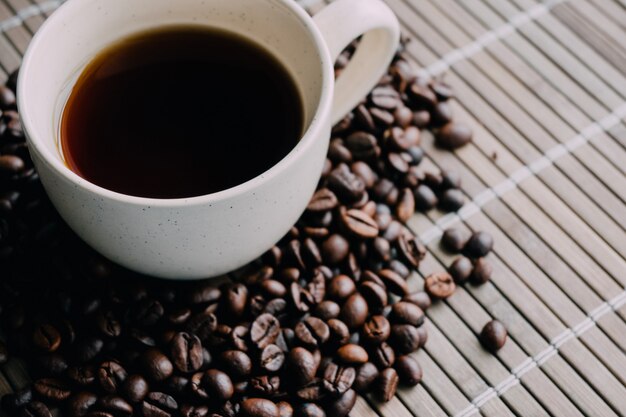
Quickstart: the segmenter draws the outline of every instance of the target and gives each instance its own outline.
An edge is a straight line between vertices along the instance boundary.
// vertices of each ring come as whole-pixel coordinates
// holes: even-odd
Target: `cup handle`
[[[385,72],[397,49],[400,37],[400,27],[396,17],[389,7],[380,0],[336,0],[316,14],[313,18],[324,38],[333,63],[345,47],[359,36],[364,35],[350,62],[344,69],[336,81],[331,118],[332,124],[339,122],[344,116],[356,106],[359,102],[376,84]]]

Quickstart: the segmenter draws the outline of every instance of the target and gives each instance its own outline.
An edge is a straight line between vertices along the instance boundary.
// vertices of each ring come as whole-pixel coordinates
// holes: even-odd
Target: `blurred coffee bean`
[[[222,352],[220,356],[222,365],[224,368],[233,379],[238,380],[246,377],[251,374],[253,365],[251,359],[246,353],[239,350],[229,350]],[[276,345],[271,344],[265,347],[267,348],[271,346],[275,347]]]
[[[216,369],[208,369],[205,373],[202,380],[203,387],[205,388],[210,398],[222,402],[230,399],[234,393],[234,387],[230,378],[227,374]]]
[[[496,320],[492,320],[485,325],[482,330],[480,336],[480,340],[483,346],[488,350],[492,352],[495,352],[504,346],[507,338],[507,331],[504,325],[500,321]]]
[[[389,342],[396,350],[399,354],[407,354],[416,351],[420,346],[420,335],[418,331],[419,329],[412,325],[408,324],[394,324],[391,328]]]
[[[444,191],[439,200],[439,204],[442,210],[450,212],[454,212],[459,210],[465,203],[465,197],[462,191],[458,189],[451,188]]]
[[[490,234],[480,231],[474,233],[464,246],[463,251],[469,256],[473,258],[477,258],[486,256],[493,248],[493,239]]]
[[[463,283],[469,279],[474,267],[471,261],[467,257],[461,256],[454,260],[448,269],[448,271],[453,278],[456,283]]]
[[[404,278],[394,271],[390,269],[383,269],[378,271],[378,275],[386,286],[387,290],[396,295],[403,296],[409,293],[408,286]]]
[[[329,402],[325,408],[327,417],[346,417],[355,405],[357,398],[356,392],[352,389],[349,389],[339,397]]]
[[[136,374],[128,376],[123,384],[121,391],[125,398],[134,403],[142,401],[149,392],[149,387],[147,381],[141,375]]]
[[[367,303],[363,297],[358,293],[350,296],[343,305],[340,313],[340,317],[345,324],[350,328],[358,328],[363,325],[369,312]]]
[[[470,128],[463,124],[455,122],[450,122],[441,127],[435,136],[435,141],[436,145],[442,148],[452,150],[462,147],[472,140],[472,132]]]
[[[432,297],[437,299],[441,299],[446,298],[453,294],[456,288],[453,278],[446,272],[439,272],[428,275],[425,280],[425,289],[428,294]]]
[[[66,409],[69,417],[84,417],[96,403],[98,399],[97,395],[93,393],[85,391],[82,391],[72,395],[69,399],[67,403]]]
[[[20,411],[19,417],[53,417],[48,407],[43,403],[39,401],[33,401],[24,406]]]
[[[375,393],[381,401],[389,401],[395,394],[398,386],[399,378],[395,369],[390,367],[383,370],[378,377],[376,381],[376,389]]]
[[[314,403],[310,402],[304,402],[306,403],[299,404],[296,408],[295,412],[297,417],[326,417],[324,410],[318,405]]]
[[[322,256],[327,263],[331,265],[336,265],[343,261],[348,255],[350,249],[348,241],[342,236],[338,234],[333,234],[324,241],[321,248]]]
[[[251,340],[259,349],[263,349],[270,344],[274,343],[280,331],[280,324],[274,316],[266,313],[259,316],[252,324],[250,331],[250,336]]]
[[[241,406],[241,413],[243,417],[280,417],[278,408],[275,403],[269,400],[261,398],[249,398],[242,401]]]
[[[402,301],[410,302],[418,306],[424,311],[428,309],[431,305],[431,300],[429,295],[424,291],[419,291],[407,295],[402,298]]]
[[[471,279],[472,283],[479,285],[485,283],[490,280],[493,270],[491,263],[484,258],[480,258],[475,261],[472,273],[471,274]]]
[[[400,382],[406,385],[411,386],[415,386],[421,381],[422,377],[422,369],[418,362],[413,357],[406,355],[398,357],[394,366],[397,372]]]
[[[346,344],[337,350],[336,354],[339,359],[345,363],[350,364],[360,364],[364,363],[368,361],[368,354],[364,348],[356,344]]]
[[[174,369],[171,361],[161,352],[155,349],[150,349],[142,356],[141,361],[147,376],[154,381],[162,381],[168,378],[172,375]]]
[[[300,347],[295,347],[288,353],[288,360],[295,379],[301,386],[313,380],[317,371],[319,365],[315,360],[312,354],[304,348]]]
[[[35,381],[33,387],[34,392],[41,398],[54,402],[60,402],[66,400],[71,395],[71,391],[68,385],[59,379],[47,378],[43,378]]]
[[[415,205],[418,210],[423,211],[427,211],[435,207],[438,203],[437,197],[433,191],[427,186],[422,184],[417,187],[414,192]]]
[[[370,356],[373,363],[377,365],[380,369],[392,366],[395,362],[395,351],[390,345],[384,342],[379,345],[371,348],[370,351]]]
[[[325,367],[323,378],[323,387],[330,393],[336,396],[344,393],[351,388],[354,382],[356,375],[355,369],[352,367],[343,367],[331,362]]]
[[[342,211],[340,217],[341,223],[347,232],[360,239],[368,239],[375,238],[378,234],[378,225],[373,219],[362,211],[361,210],[351,209],[352,210]]]
[[[469,233],[457,228],[449,228],[444,231],[442,237],[441,242],[444,247],[450,252],[457,253],[461,251],[466,245],[471,237]]]

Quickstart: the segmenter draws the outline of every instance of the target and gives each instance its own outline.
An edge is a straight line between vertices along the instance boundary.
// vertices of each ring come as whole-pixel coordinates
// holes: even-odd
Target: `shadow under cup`
[[[329,115],[333,90],[332,64],[324,50],[323,41],[312,20],[294,2],[274,0],[177,0],[175,4],[168,0],[104,0],[86,1],[68,0],[40,29],[28,50],[20,73],[19,104],[32,156],[48,195],[63,218],[81,238],[108,258],[131,269],[154,276],[173,278],[199,278],[218,275],[238,267],[258,256],[282,237],[297,220],[315,189],[327,149],[330,129]],[[229,189],[200,197],[165,200],[128,196],[101,188],[81,178],[65,165],[60,151],[58,133],[61,112],[72,87],[86,65],[105,47],[132,34],[169,25],[201,25],[238,33],[261,45],[277,57],[291,74],[299,89],[303,106],[304,136],[283,160],[256,178]]]

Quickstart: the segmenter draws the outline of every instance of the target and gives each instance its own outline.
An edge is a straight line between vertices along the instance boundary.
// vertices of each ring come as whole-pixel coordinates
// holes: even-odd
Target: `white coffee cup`
[[[33,160],[49,197],[65,221],[84,241],[111,260],[133,270],[153,276],[184,279],[216,276],[237,268],[259,256],[283,236],[303,212],[317,184],[327,151],[331,126],[351,110],[384,73],[398,45],[399,25],[392,11],[379,0],[337,0],[312,18],[292,0],[69,0],[45,22],[33,39],[24,58],[20,73],[18,91],[19,110]],[[59,149],[59,119],[68,93],[77,77],[92,58],[108,45],[133,33],[172,24],[205,25],[239,33],[257,42],[276,55],[292,74],[300,90],[304,103],[305,132],[299,142],[284,159],[259,176],[229,189],[200,197],[173,199],[144,198],[116,193],[86,181],[68,168]],[[344,47],[361,34],[365,34],[351,62],[335,83],[332,64]]]

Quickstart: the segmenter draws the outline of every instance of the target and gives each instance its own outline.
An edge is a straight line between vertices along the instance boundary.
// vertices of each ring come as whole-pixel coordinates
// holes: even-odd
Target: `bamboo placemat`
[[[453,259],[439,248],[440,231],[453,224],[464,229],[489,231],[497,243],[491,256],[494,269],[492,281],[484,286],[460,288],[453,296],[428,310],[429,342],[416,355],[426,375],[417,388],[402,389],[390,403],[381,404],[370,398],[360,398],[351,416],[510,416],[626,416],[626,81],[626,1],[617,0],[386,0],[400,18],[405,33],[413,39],[406,48],[413,62],[428,75],[444,75],[458,95],[453,107],[457,118],[474,127],[474,143],[452,154],[435,149],[429,137],[424,138],[425,165],[455,169],[463,175],[463,188],[470,202],[456,214],[419,214],[408,224],[428,246],[430,254],[419,268],[423,275],[446,267]],[[0,0],[0,82],[17,66],[34,32],[59,4],[58,0]],[[481,349],[475,336],[490,318],[497,318],[506,324],[510,337],[505,347],[494,356]],[[0,396],[25,384],[29,380],[23,365],[13,360],[0,368]],[[300,4],[313,14],[324,6],[323,0],[299,0]],[[422,279],[417,273],[411,279],[411,286],[420,287]]]

